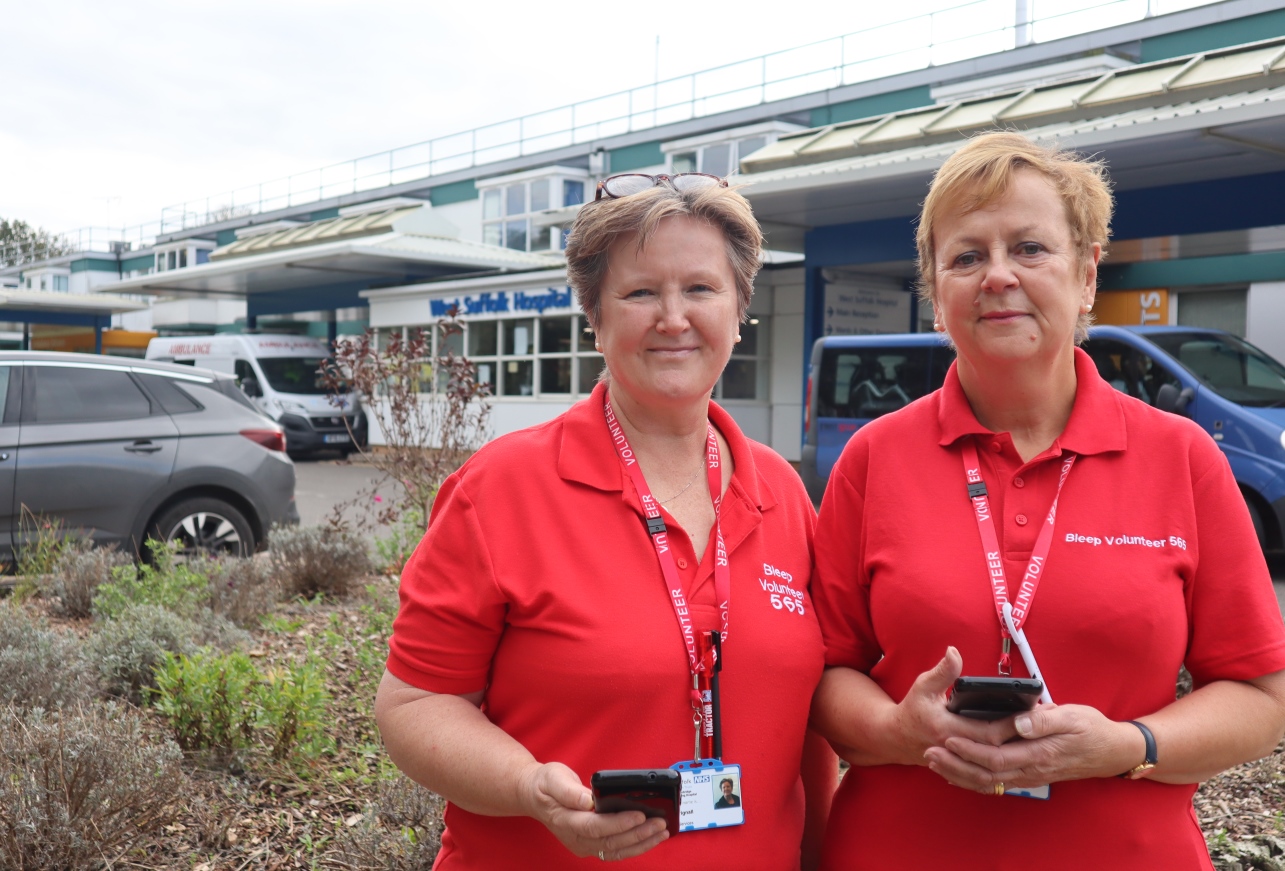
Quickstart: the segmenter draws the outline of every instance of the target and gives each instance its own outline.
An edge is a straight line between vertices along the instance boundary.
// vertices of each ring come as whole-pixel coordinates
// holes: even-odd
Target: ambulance
[[[283,334],[222,334],[201,336],[159,337],[149,341],[145,359],[188,365],[235,375],[244,393],[262,411],[285,428],[288,452],[294,457],[324,450],[339,450],[345,455],[367,445],[368,423],[358,396],[348,393],[332,397],[317,372],[330,353],[326,343],[313,337]]]

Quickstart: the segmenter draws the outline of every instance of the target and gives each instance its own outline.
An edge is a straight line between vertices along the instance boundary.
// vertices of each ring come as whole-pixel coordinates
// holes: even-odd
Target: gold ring
[[[601,861],[607,861],[604,850],[599,850],[597,856]]]
[[[993,795],[1000,796],[1004,794],[1006,790],[1006,788],[1002,781],[994,785],[993,790]]]

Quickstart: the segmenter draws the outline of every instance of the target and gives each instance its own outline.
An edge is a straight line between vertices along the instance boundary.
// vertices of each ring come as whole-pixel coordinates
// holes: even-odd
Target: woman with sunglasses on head
[[[581,210],[567,243],[568,276],[604,357],[605,372],[592,394],[549,423],[501,437],[486,446],[445,483],[435,502],[427,533],[402,575],[402,602],[375,711],[389,752],[402,771],[449,800],[439,869],[565,868],[587,857],[658,869],[686,862],[787,870],[813,866],[838,769],[833,753],[807,730],[808,702],[822,670],[823,648],[808,592],[814,512],[796,473],[777,453],[748,439],[710,396],[738,339],[760,263],[761,233],[746,200],[716,177],[692,173],[673,176],[621,175],[600,183],[596,200]],[[666,821],[635,810],[596,814],[589,784],[596,770],[663,770],[684,767],[684,801],[672,845]],[[743,786],[737,806],[714,808],[725,775]]]

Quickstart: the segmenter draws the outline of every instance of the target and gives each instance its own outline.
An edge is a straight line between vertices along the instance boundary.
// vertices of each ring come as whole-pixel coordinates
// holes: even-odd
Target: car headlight
[[[280,404],[284,412],[293,414],[304,415],[306,416],[307,410],[303,404],[296,402],[283,400]]]
[[[1283,429],[1280,436],[1280,441],[1284,450],[1285,448],[1285,429]]]

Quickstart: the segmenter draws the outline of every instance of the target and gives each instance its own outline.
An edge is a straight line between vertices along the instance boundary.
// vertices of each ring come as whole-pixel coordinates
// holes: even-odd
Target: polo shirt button
[[[677,564],[680,569],[687,569],[687,561],[682,558],[677,559]]]
[[[997,453],[1002,451],[1002,445],[997,441],[991,441],[991,447],[992,451]]]
[[[1013,485],[1018,488],[1023,488],[1025,483],[1022,477],[1018,476],[1013,479]]]
[[[1019,514],[1014,518],[1017,525],[1021,526],[1025,526],[1028,521],[1027,517],[1023,514]]]

